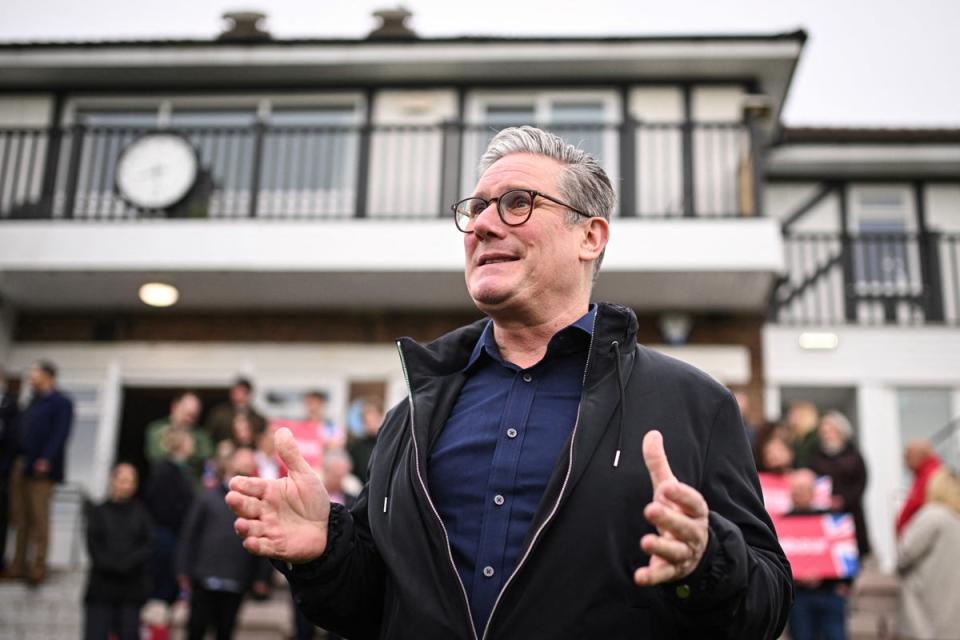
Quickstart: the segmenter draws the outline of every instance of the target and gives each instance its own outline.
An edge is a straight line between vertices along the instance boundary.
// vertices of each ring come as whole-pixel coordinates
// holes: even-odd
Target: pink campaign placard
[[[854,522],[851,514],[843,514],[801,515],[784,517],[772,516],[773,522],[781,545],[790,563],[795,580],[817,580],[855,577],[859,564]]]
[[[792,510],[792,501],[790,493],[788,476],[762,472],[758,474],[766,510],[772,516],[785,514]],[[832,482],[828,476],[819,476],[814,487],[813,508],[819,510],[829,510],[831,506]]]
[[[316,470],[322,471],[323,463],[325,438],[324,433],[324,425],[320,423],[286,419],[275,419],[270,422],[270,427],[271,432],[283,427],[290,429],[301,453],[307,462]],[[286,476],[285,466],[281,471],[281,475]]]

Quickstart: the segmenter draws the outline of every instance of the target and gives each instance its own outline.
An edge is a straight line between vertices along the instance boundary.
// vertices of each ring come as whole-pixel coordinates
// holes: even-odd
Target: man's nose
[[[479,213],[474,220],[473,229],[474,234],[481,238],[498,233],[503,226],[502,220],[500,219],[496,201],[491,201],[484,210]]]

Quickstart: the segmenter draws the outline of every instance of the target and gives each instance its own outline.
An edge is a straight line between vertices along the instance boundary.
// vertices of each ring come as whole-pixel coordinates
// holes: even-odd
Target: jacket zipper
[[[415,466],[418,480],[431,510],[442,530],[448,554],[448,559],[459,586],[467,609],[471,634],[474,640],[478,640],[477,633],[473,621],[472,612],[465,587],[454,562],[448,532],[430,496],[420,471],[419,460],[419,452],[414,425],[414,408],[413,395],[406,364],[400,341],[396,342],[405,381],[408,391],[408,396],[410,411],[410,427],[415,459]]]
[[[516,575],[531,553],[538,539],[546,527],[552,520],[558,510],[572,472],[575,440],[580,420],[580,412],[583,405],[578,405],[577,416],[572,432],[568,457],[568,467],[556,501],[552,509],[536,531],[526,551],[517,564],[498,594],[485,625],[481,640],[486,640],[495,613],[504,593]],[[585,386],[594,342],[596,321],[599,310],[594,315],[588,352],[583,375],[582,386]]]

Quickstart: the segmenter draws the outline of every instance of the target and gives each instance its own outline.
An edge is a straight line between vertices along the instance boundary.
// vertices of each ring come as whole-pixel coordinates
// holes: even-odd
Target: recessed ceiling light
[[[171,306],[177,302],[179,297],[179,292],[174,286],[163,283],[154,282],[142,285],[139,290],[139,296],[142,302],[148,305],[156,307],[167,307]]]
[[[839,338],[835,333],[829,332],[805,332],[800,334],[799,339],[799,345],[801,349],[808,350],[832,350],[837,348],[839,342]]]

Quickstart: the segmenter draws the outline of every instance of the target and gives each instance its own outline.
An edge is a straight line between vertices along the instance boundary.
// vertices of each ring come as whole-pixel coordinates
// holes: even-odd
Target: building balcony
[[[771,301],[771,320],[778,324],[808,326],[863,325],[960,325],[960,234],[929,233],[863,233],[857,234],[799,233],[785,236],[786,274],[775,288]]]
[[[123,198],[116,187],[117,160],[132,141],[155,129],[77,126],[61,130],[20,129],[0,131],[0,244],[11,249],[0,256],[0,295],[26,308],[122,307],[137,303],[132,293],[146,278],[177,281],[185,308],[228,308],[262,306],[466,308],[471,304],[463,289],[461,239],[450,219],[449,204],[469,193],[476,179],[476,161],[494,132],[492,128],[453,124],[435,126],[239,127],[196,127],[175,130],[189,141],[198,159],[199,175],[186,199],[166,211],[138,208]],[[551,127],[558,133],[597,154],[620,191],[613,236],[596,295],[644,309],[764,310],[775,275],[782,270],[782,246],[778,223],[762,216],[754,126],[716,123],[657,124],[632,121],[616,125],[584,124]]]

